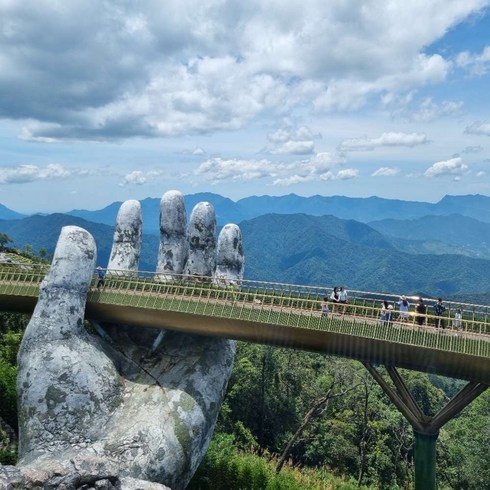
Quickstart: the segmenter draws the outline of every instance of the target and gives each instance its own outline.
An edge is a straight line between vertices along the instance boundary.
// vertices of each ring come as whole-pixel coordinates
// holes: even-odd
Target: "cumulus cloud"
[[[386,177],[398,175],[400,172],[399,168],[382,167],[377,170],[371,174],[374,177],[383,177],[388,176]]]
[[[164,6],[157,0],[142,2],[100,2],[96,0],[73,0],[66,2],[39,0],[34,3],[0,2],[1,33],[0,38],[0,118],[28,121],[23,138],[48,143],[66,139],[110,140],[135,136],[154,137],[237,129],[262,113],[285,113],[295,108],[314,107],[318,110],[353,110],[361,107],[374,95],[401,93],[444,80],[453,63],[438,54],[424,54],[425,47],[444,35],[450,28],[484,7],[484,0],[453,1],[431,0],[422,3],[397,0],[391,3],[308,0],[292,0],[284,4],[254,0],[247,2],[184,2],[169,0]],[[296,154],[313,150],[309,139],[283,146],[282,152]],[[462,66],[476,61],[460,55],[458,63]],[[484,61],[486,51],[479,56]]]
[[[139,170],[135,170],[130,172],[124,176],[124,178],[120,185],[122,186],[131,185],[142,185],[148,182],[153,180],[157,177],[163,176],[163,171],[158,170],[154,170],[145,172]]]
[[[20,184],[43,180],[53,180],[66,178],[72,175],[72,172],[59,164],[50,164],[43,168],[33,165],[22,165],[14,167],[4,167],[0,168],[0,184]]]
[[[380,147],[394,147],[401,146],[412,147],[423,144],[428,142],[427,136],[422,133],[411,133],[391,132],[387,132],[378,137],[372,138],[367,138],[367,137],[344,140],[340,145],[340,151],[368,151]]]
[[[475,122],[466,128],[465,131],[466,133],[471,134],[479,135],[490,136],[490,123],[486,122]]]
[[[471,74],[476,75],[484,75],[489,71],[490,67],[490,46],[487,44],[480,54],[473,54],[467,51],[460,53],[456,58],[456,64],[460,67],[469,70]]]
[[[450,175],[457,178],[468,171],[468,166],[464,163],[460,157],[456,157],[449,160],[444,161],[440,161],[435,163],[425,171],[424,175],[427,177],[441,177]]]
[[[194,173],[197,177],[213,184],[226,181],[236,182],[241,181],[251,181],[261,179],[270,179],[273,185],[287,186],[314,180],[328,180],[352,178],[358,175],[355,170],[333,170],[343,161],[340,156],[324,152],[315,155],[308,159],[291,162],[277,162],[266,159],[257,160],[223,159],[219,157],[208,159],[199,166]]]
[[[461,114],[464,104],[462,101],[457,101],[445,100],[439,103],[433,101],[432,97],[427,97],[416,103],[413,100],[413,94],[410,94],[410,97],[404,100],[399,97],[388,96],[384,97],[383,102],[388,106],[393,106],[392,112],[393,116],[405,118],[417,122],[429,122],[444,117],[457,115]]]
[[[314,137],[315,137],[309,128],[305,126],[302,126],[298,128],[288,127],[279,129],[276,131],[268,134],[268,139],[271,145],[267,150],[273,154],[280,154],[303,155],[312,154],[314,151]]]
[[[340,170],[337,174],[337,178],[342,180],[346,180],[356,178],[359,174],[359,170],[357,169],[342,169],[344,170]]]

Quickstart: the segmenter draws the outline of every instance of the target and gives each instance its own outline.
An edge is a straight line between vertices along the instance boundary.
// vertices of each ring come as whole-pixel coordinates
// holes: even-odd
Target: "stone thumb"
[[[84,229],[74,226],[67,226],[62,228],[56,247],[50,269],[41,284],[39,298],[32,317],[24,336],[23,345],[32,341],[46,341],[66,339],[73,335],[77,335],[84,331],[83,322],[87,293],[93,277],[96,258],[96,246],[95,241],[91,234]]]

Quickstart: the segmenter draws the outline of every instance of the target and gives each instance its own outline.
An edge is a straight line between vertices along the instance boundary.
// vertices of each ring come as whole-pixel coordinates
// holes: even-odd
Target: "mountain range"
[[[323,286],[344,285],[349,289],[366,290],[399,294],[422,294],[426,296],[480,294],[489,293],[490,260],[470,257],[460,254],[414,254],[403,251],[396,242],[400,239],[381,232],[372,226],[358,221],[341,219],[330,215],[316,216],[296,213],[291,215],[279,214],[268,214],[240,222],[245,250],[245,278],[259,280]],[[44,216],[37,215],[17,220],[0,220],[0,232],[6,233],[20,249],[28,243],[37,252],[41,247],[52,253],[62,226],[77,225],[86,229],[94,235],[98,249],[98,263],[104,266],[108,262],[113,236],[113,226],[88,221],[78,217],[62,214]],[[140,269],[151,271],[155,269],[159,238],[154,234],[144,234],[140,265]],[[384,225],[387,230],[403,230],[404,225],[397,222],[375,223],[381,229]],[[445,222],[436,220],[442,226]]]
[[[414,220],[428,215],[443,216],[458,214],[490,224],[490,197],[481,195],[446,196],[436,203],[432,203],[379,198],[380,197],[355,198],[340,196],[318,196],[304,197],[293,194],[282,196],[251,196],[235,201],[214,193],[197,193],[185,196],[186,208],[189,214],[194,205],[201,201],[210,201],[216,210],[218,224],[223,225],[230,222],[237,223],[270,213],[281,214],[291,214],[302,213],[314,216],[332,215],[344,219],[352,219],[365,223],[389,219]],[[94,222],[113,226],[121,202],[115,202],[101,209],[93,211],[78,209],[64,213]],[[158,233],[160,198],[147,198],[141,201],[144,231],[148,233]],[[24,216],[0,205],[0,219],[16,219]]]
[[[489,292],[490,252],[490,197],[480,195],[446,196],[435,204],[377,198],[350,198],[342,196],[314,196],[306,198],[292,194],[285,196],[252,196],[236,202],[214,193],[199,193],[185,196],[187,213],[200,201],[209,201],[215,206],[219,227],[228,222],[240,223],[246,254],[245,278],[302,284],[326,285],[343,284],[352,289],[433,295],[464,294],[485,294]],[[0,232],[6,233],[20,249],[29,243],[36,252],[43,248],[52,253],[62,226],[72,224],[83,227],[93,234],[98,244],[98,261],[104,266],[108,261],[113,235],[113,227],[121,202],[116,202],[97,211],[76,210],[63,214],[24,216],[0,205]],[[158,245],[160,199],[148,198],[141,201],[144,225],[144,237],[139,269],[154,270]]]

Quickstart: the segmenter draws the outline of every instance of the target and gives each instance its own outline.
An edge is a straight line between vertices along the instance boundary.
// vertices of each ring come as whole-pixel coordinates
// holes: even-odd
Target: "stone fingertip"
[[[61,230],[55,250],[49,271],[43,282],[43,287],[60,287],[69,290],[85,290],[89,288],[94,272],[97,252],[95,240],[91,234],[85,229],[75,226],[65,226]]]

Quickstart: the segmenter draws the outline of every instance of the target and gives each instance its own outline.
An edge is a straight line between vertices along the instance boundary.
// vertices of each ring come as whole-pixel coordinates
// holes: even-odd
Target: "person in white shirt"
[[[409,317],[409,310],[410,304],[408,301],[405,296],[401,296],[399,302],[398,302],[400,314],[399,318],[401,322],[408,321]]]
[[[343,288],[345,287],[340,287],[338,295],[339,295],[339,302],[343,304],[344,305],[342,310],[342,314],[346,312],[346,306],[345,306],[348,302],[348,298],[347,291]]]

